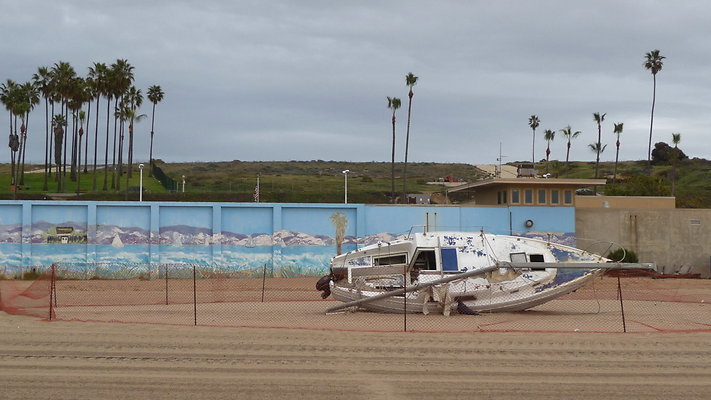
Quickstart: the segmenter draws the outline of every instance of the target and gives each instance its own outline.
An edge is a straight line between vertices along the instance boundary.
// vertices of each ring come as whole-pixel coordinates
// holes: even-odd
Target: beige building
[[[451,199],[464,203],[471,203],[479,205],[526,206],[576,206],[577,198],[587,196],[576,196],[576,189],[606,185],[606,179],[553,179],[531,178],[495,178],[466,184],[449,189],[448,193]]]

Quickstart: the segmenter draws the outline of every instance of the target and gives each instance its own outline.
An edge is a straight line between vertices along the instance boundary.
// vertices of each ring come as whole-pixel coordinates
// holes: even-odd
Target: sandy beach
[[[408,332],[404,332],[402,315],[361,312],[326,315],[323,311],[336,302],[320,300],[313,288],[314,278],[268,280],[265,302],[261,302],[261,280],[228,280],[200,282],[205,303],[197,304],[198,326],[193,326],[193,305],[182,298],[192,299],[191,282],[171,282],[171,305],[160,304],[162,282],[148,281],[58,281],[57,321],[46,321],[47,283],[15,281],[0,281],[4,305],[38,306],[38,316],[11,315],[0,311],[0,399],[191,399],[421,399],[442,398],[541,399],[708,399],[711,392],[711,316],[707,304],[709,288],[707,280],[648,280],[630,279],[624,280],[628,333],[621,333],[621,320],[614,279],[601,279],[589,288],[523,313],[503,313],[473,316],[412,315],[407,318]]]
[[[74,322],[48,322],[29,317],[0,313],[0,398],[5,399],[299,399],[342,399],[483,398],[509,399],[532,398],[559,399],[707,399],[711,390],[711,333],[633,334],[527,333],[386,333],[283,329],[201,327],[118,323]]]

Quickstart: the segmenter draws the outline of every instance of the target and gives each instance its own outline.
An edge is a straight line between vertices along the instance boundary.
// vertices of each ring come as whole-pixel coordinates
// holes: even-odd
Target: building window
[[[502,194],[499,190],[497,193],[497,204],[502,204]]]
[[[546,190],[544,189],[539,189],[538,192],[538,204],[545,204],[547,203],[546,198]]]
[[[507,193],[508,193],[507,191],[503,191],[502,193],[503,197],[503,204],[506,204],[507,202]]]
[[[533,204],[533,189],[525,189],[524,192],[524,203],[527,204]]]
[[[573,203],[572,190],[565,190],[564,193],[564,203],[567,204],[571,204]]]
[[[512,196],[511,197],[511,202],[512,204],[516,204],[520,203],[520,193],[519,189],[511,189]]]
[[[551,192],[551,204],[559,204],[559,190],[555,189],[552,189]]]

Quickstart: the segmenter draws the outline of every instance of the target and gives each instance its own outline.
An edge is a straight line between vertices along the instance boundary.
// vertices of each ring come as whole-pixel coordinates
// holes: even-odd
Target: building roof
[[[465,184],[451,188],[447,191],[453,192],[476,188],[488,188],[500,186],[522,185],[543,186],[559,186],[582,187],[600,185],[606,185],[606,179],[562,179],[540,178],[494,178]]]

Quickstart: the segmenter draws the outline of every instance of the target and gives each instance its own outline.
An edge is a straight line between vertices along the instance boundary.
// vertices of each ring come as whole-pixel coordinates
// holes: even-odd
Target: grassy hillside
[[[258,174],[260,178],[260,200],[266,202],[341,203],[344,198],[344,177],[342,171],[348,169],[348,200],[354,203],[388,203],[391,189],[391,164],[386,162],[344,162],[316,161],[230,162],[158,163],[165,173],[180,183],[184,174],[186,178],[185,193],[180,184],[178,193],[166,191],[157,180],[148,177],[148,170],[144,171],[145,200],[170,201],[252,201]],[[648,178],[646,161],[625,161],[618,164],[618,184],[599,189],[603,193],[617,195],[670,195],[675,168],[671,164],[653,166],[653,176]],[[711,161],[700,159],[681,160],[676,167],[676,185],[677,207],[711,208]],[[410,163],[408,167],[408,193],[444,193],[444,187],[425,183],[448,177],[463,181],[473,181],[485,178],[485,173],[470,164]],[[0,198],[36,199],[56,197],[56,182],[50,180],[48,192],[43,191],[43,173],[25,174],[25,187],[15,194],[10,189],[9,165],[0,165]],[[128,192],[92,192],[93,173],[82,174],[79,198],[89,200],[138,200],[138,174],[136,169],[128,185],[133,189]],[[566,167],[565,163],[553,161],[548,165],[542,163],[536,164],[539,172],[562,178],[593,178],[595,174],[595,162],[572,162]],[[611,183],[615,164],[608,162],[600,165],[599,176]],[[396,163],[396,193],[401,193],[403,184],[401,163]],[[76,182],[68,179],[64,196],[76,198]],[[103,172],[98,173],[99,188],[103,187]],[[35,165],[26,167],[27,171],[43,168]],[[126,186],[126,175],[120,183],[123,190]]]

